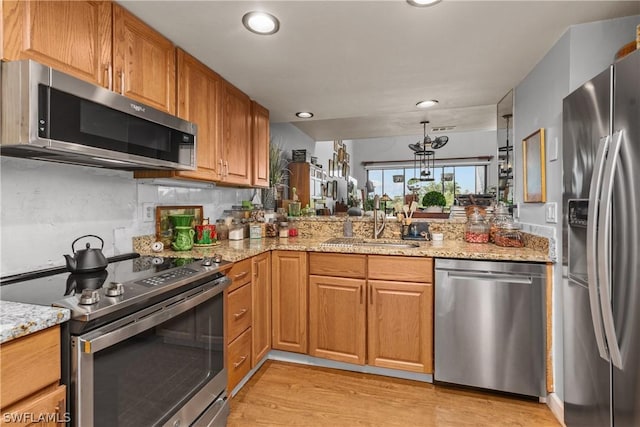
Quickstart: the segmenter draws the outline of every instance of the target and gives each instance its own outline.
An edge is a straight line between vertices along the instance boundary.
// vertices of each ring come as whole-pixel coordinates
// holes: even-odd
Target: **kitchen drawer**
[[[19,400],[52,384],[58,384],[60,377],[60,338],[59,325],[8,342],[0,346],[0,389],[0,408],[6,408]]]
[[[368,279],[387,280],[405,282],[433,283],[433,259],[431,258],[392,256],[369,255],[368,262]]]
[[[227,330],[228,333],[227,342],[230,342],[237,338],[241,333],[251,326],[252,316],[252,304],[251,283],[249,283],[233,291],[228,293],[226,314]]]
[[[45,414],[48,416],[56,416],[57,420],[64,420],[66,412],[66,386],[61,385],[59,386],[51,386],[44,390],[26,399],[22,400],[8,408],[2,410],[2,420],[0,424],[5,425],[2,421],[8,418],[10,419],[12,414],[18,415],[23,414],[37,414],[35,415]],[[63,426],[63,423],[46,423],[47,426]],[[27,424],[15,423],[18,425],[25,425]],[[40,424],[28,424],[28,426]],[[15,425],[11,423],[6,424]]]
[[[228,361],[228,393],[232,390],[249,371],[251,367],[251,342],[252,333],[251,328],[249,328],[239,336],[239,337],[229,344],[227,353]]]
[[[247,283],[251,281],[251,257],[243,260],[234,263],[234,264],[227,274],[227,276],[233,281],[227,290],[232,291]]]
[[[309,274],[314,275],[342,277],[345,278],[366,278],[366,255],[358,255],[335,253],[309,253]]]

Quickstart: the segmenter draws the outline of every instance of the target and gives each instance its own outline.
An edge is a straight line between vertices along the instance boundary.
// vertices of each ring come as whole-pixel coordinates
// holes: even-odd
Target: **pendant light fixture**
[[[430,121],[422,121],[420,122],[423,126],[423,140],[413,144],[409,144],[409,148],[414,152],[414,168],[416,178],[422,181],[434,181],[435,154],[435,150],[443,147],[448,142],[449,138],[446,136],[442,136],[438,137],[433,140],[427,135],[426,126]]]

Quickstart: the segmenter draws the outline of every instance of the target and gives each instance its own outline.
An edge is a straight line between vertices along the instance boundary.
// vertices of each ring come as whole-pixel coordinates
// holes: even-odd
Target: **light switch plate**
[[[550,202],[545,204],[545,218],[547,223],[557,223],[557,203],[555,202]]]
[[[154,221],[154,204],[152,203],[143,203],[142,211],[142,218],[143,222],[150,222]]]

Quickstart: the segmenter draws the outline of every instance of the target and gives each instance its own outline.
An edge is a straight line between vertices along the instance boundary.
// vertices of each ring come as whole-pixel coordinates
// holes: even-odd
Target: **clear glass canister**
[[[465,235],[465,241],[471,243],[489,243],[489,224],[485,221],[483,216],[479,212],[477,208],[474,208],[474,212],[469,216],[468,221],[466,228]]]
[[[279,237],[284,238],[288,238],[289,236],[289,227],[287,222],[282,222],[280,223],[279,232]]]
[[[490,241],[495,243],[495,234],[499,227],[500,228],[501,224],[509,222],[513,222],[513,218],[509,212],[509,208],[501,201],[495,208],[493,217],[490,222]]]
[[[216,227],[217,237],[218,240],[228,240],[229,236],[228,237],[229,230],[223,219],[218,219],[216,223]]]
[[[524,246],[523,234],[520,229],[521,225],[513,222],[505,222],[497,229],[494,242],[497,246],[506,247],[512,247],[519,248]]]

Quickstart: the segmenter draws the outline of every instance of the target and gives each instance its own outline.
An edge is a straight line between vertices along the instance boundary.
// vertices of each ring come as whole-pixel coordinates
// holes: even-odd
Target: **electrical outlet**
[[[555,202],[550,202],[545,205],[545,219],[547,223],[557,223],[557,203]]]
[[[150,222],[154,221],[154,204],[152,203],[143,203],[143,213],[142,211],[143,222]]]

